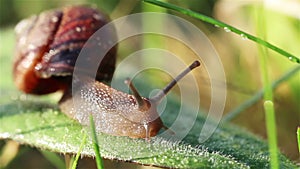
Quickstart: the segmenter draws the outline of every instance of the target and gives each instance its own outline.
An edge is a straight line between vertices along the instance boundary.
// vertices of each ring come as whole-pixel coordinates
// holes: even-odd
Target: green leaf
[[[134,139],[127,137],[120,137],[99,133],[98,138],[101,156],[105,158],[121,160],[143,164],[163,167],[178,168],[269,168],[269,163],[268,148],[266,143],[236,126],[223,125],[217,129],[213,135],[204,143],[198,143],[199,132],[204,124],[205,117],[199,115],[194,126],[186,138],[180,142],[168,140],[159,136],[151,138],[150,142],[140,139]],[[83,127],[60,112],[56,105],[49,104],[35,100],[15,100],[1,104],[0,111],[0,139],[12,139],[21,143],[30,145],[37,148],[49,150],[55,152],[76,154],[80,148],[83,135],[89,128]],[[168,106],[162,116],[164,123],[169,127],[177,115],[175,112],[180,108],[180,102],[171,96],[168,100]],[[81,153],[86,156],[95,156],[90,135]],[[280,155],[281,168],[295,168],[295,165],[282,155]],[[188,120],[189,116],[187,111],[186,117]]]

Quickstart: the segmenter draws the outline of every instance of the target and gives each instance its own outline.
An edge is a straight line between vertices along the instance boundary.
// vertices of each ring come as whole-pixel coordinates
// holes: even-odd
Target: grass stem
[[[150,3],[159,6],[176,11],[181,13],[192,17],[203,21],[211,24],[217,27],[223,28],[226,32],[232,32],[237,34],[243,38],[243,39],[247,39],[251,40],[268,48],[284,56],[291,61],[300,64],[300,59],[297,57],[289,53],[282,49],[275,46],[268,42],[263,40],[263,39],[256,37],[243,31],[225,23],[212,18],[193,11],[186,9],[180,7],[172,4],[160,1],[154,0],[144,0],[144,2]]]
[[[225,115],[222,120],[222,123],[225,123],[230,121],[248,108],[255,104],[256,103],[263,97],[265,90],[263,89],[261,89],[249,99],[244,102],[234,109]],[[300,71],[300,66],[297,65],[297,66],[288,71],[278,79],[273,82],[271,86],[272,90],[276,89],[281,83],[287,80],[294,75],[299,71]]]
[[[263,87],[265,91],[264,94],[264,107],[266,123],[266,128],[267,132],[268,142],[270,157],[270,163],[271,169],[278,169],[279,167],[278,153],[277,142],[276,123],[274,107],[273,100],[273,93],[271,84],[269,78],[268,73],[267,60],[268,52],[267,48],[264,47],[260,45],[258,45],[259,55],[259,59],[260,69],[262,73],[262,77]],[[257,7],[257,11],[256,16],[257,26],[256,31],[257,29],[257,34],[263,37],[266,35],[265,30],[265,23],[264,6],[263,5]]]
[[[300,126],[298,126],[297,131],[297,135],[298,149],[300,155]]]
[[[96,160],[96,164],[98,169],[102,169],[104,168],[102,160],[100,153],[100,149],[99,148],[97,136],[95,128],[95,124],[94,122],[93,117],[91,114],[89,118],[90,119],[91,133],[92,134],[93,146],[95,154]]]
[[[78,151],[73,162],[72,161],[72,165],[71,169],[76,169],[80,155],[86,142],[87,135],[85,132],[84,135]]]

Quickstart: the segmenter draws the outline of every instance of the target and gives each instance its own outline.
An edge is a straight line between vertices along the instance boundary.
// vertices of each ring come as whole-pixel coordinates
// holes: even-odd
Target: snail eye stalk
[[[200,66],[200,62],[196,60],[197,61],[195,61],[188,67],[172,80],[167,86],[154,96],[151,98],[149,99],[152,101],[156,103],[160,103],[160,102],[165,95],[176,85],[179,80],[180,80],[195,68],[199,66]]]

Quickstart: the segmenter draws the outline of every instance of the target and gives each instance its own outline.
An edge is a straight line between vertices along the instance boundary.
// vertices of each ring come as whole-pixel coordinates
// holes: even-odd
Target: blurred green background
[[[259,69],[257,45],[236,35],[189,17],[151,5],[146,4],[136,0],[112,0],[108,1],[100,0],[53,0],[49,1],[33,0],[0,0],[0,95],[0,105],[8,101],[12,97],[18,97],[19,93],[14,86],[12,80],[12,60],[14,53],[14,48],[15,38],[13,28],[22,19],[49,9],[71,5],[80,4],[92,4],[109,14],[112,19],[128,15],[128,14],[149,11],[154,12],[167,12],[184,18],[191,22],[201,29],[208,37],[216,49],[220,56],[224,67],[227,80],[228,91],[225,110],[226,113],[253,96],[262,86],[261,77],[261,73]],[[299,162],[299,153],[296,142],[296,129],[300,124],[300,73],[298,73],[288,80],[283,83],[276,89],[274,95],[279,149],[291,159]],[[300,54],[300,0],[286,0],[277,2],[267,1],[264,3],[266,12],[265,19],[267,41],[297,56]],[[218,19],[254,35],[256,34],[255,17],[254,8],[262,4],[257,1],[199,0],[169,0],[168,2],[187,8]],[[188,63],[196,58],[190,49],[174,39],[163,40],[159,37],[149,36],[146,41],[138,38],[120,43],[118,54],[118,62],[142,46],[163,48],[172,52],[180,56]],[[266,134],[264,114],[261,100],[234,119],[233,123],[249,130],[259,136],[266,139]],[[49,162],[42,157],[36,150],[25,146],[21,146],[19,154],[15,160],[7,167],[12,168],[17,167],[21,162],[23,167],[25,160],[28,165],[26,168],[52,168]],[[276,53],[270,51],[268,60],[269,74],[272,80],[280,78],[283,74],[296,65],[290,62]],[[201,92],[201,107],[205,110],[209,109],[210,101],[209,84],[206,83],[208,78],[205,72],[195,73],[198,78],[199,87]],[[112,165],[117,168],[120,164],[112,163],[106,160],[106,165]],[[6,141],[0,141],[1,150]],[[138,166],[131,164],[130,168],[137,168]],[[163,77],[164,83],[170,80]]]

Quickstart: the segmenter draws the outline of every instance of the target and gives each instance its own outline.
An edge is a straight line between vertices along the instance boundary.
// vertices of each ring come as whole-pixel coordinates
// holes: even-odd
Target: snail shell
[[[24,92],[34,94],[45,94],[57,91],[58,90],[66,90],[70,84],[75,63],[80,52],[83,46],[92,34],[108,22],[109,20],[107,16],[93,8],[82,6],[65,7],[61,10],[46,11],[37,16],[33,16],[20,22],[16,27],[17,44],[16,56],[14,60],[13,70],[14,80],[17,87]],[[101,58],[102,60],[98,70],[96,79],[101,80],[110,81],[114,72],[116,59],[116,47],[113,47],[103,59],[92,53],[85,58],[87,63],[98,63]],[[115,30],[108,30],[106,38],[116,39]],[[80,68],[87,76],[93,72],[88,71],[89,64],[83,64],[87,66]],[[93,44],[87,47],[93,48],[98,47],[104,47],[97,44]]]

